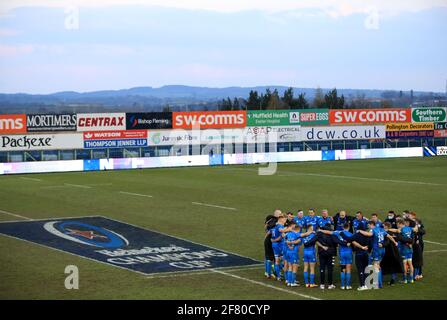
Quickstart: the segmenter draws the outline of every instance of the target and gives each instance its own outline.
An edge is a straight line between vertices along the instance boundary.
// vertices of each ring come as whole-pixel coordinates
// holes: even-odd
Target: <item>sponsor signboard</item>
[[[386,134],[386,138],[389,139],[410,138],[429,138],[434,137],[434,131],[432,130],[416,130],[412,131],[387,131]]]
[[[437,149],[437,155],[440,156],[446,156],[447,154],[447,146],[438,146]]]
[[[379,123],[402,122],[411,122],[411,109],[396,109],[389,108],[391,109],[352,109],[334,110],[330,110],[329,113],[330,124],[334,125],[343,124],[358,124]]]
[[[77,131],[97,131],[120,130],[126,130],[126,117],[125,113],[96,113],[88,114],[82,113],[84,114],[77,114]]]
[[[415,122],[443,122],[447,120],[446,113],[447,115],[447,108],[439,107],[423,107],[419,108],[412,108],[412,121]]]
[[[290,125],[289,116],[290,118],[290,112],[287,110],[252,110],[247,112],[247,127],[250,126],[283,126]]]
[[[137,130],[133,131],[117,131],[83,132],[84,148],[88,149],[97,148],[110,148],[133,147],[143,147],[147,146],[147,130]]]
[[[386,130],[389,131],[408,131],[427,130],[433,130],[434,128],[434,123],[388,123],[390,124],[386,124]]]
[[[247,111],[247,127],[252,126],[277,126],[300,125],[304,126],[321,125],[325,125],[329,124],[329,114],[327,109],[304,109],[302,110],[257,110]]]
[[[441,138],[447,137],[447,129],[443,130],[434,130],[434,137],[443,137]]]
[[[27,132],[26,131],[26,115],[24,114],[0,114],[0,134],[23,133]]]
[[[83,149],[83,139],[82,134],[74,133],[72,134],[40,134],[18,135],[6,135],[0,136],[0,151],[16,151],[39,150],[47,150],[70,149]]]
[[[304,109],[302,110],[298,110],[290,111],[290,124],[293,125],[309,126],[320,125],[329,125],[329,113],[328,109]]]
[[[217,144],[244,143],[244,135],[245,129],[216,129],[194,130],[187,130],[177,129],[175,130],[152,130],[148,132],[148,140],[149,146],[159,146],[182,145],[196,145]]]
[[[300,141],[300,126],[269,126],[265,127],[247,127],[244,134],[244,142],[247,143],[270,142],[270,143],[293,142]]]
[[[241,143],[262,143],[291,142],[300,140],[300,126],[270,126],[268,127],[250,127],[238,129],[216,129],[194,130],[183,130],[179,129],[173,130],[152,130],[148,131],[148,140],[149,146],[190,145],[222,144]]]
[[[258,265],[259,261],[224,251],[171,236],[100,216],[92,217],[64,218],[56,219],[0,223],[0,233],[12,237],[41,245],[102,263],[144,274],[194,270],[204,270],[213,268]]]
[[[447,122],[439,122],[434,124],[434,129],[437,130],[447,130]]]
[[[152,129],[172,129],[172,112],[149,112],[147,113],[126,113],[126,129],[129,130]]]
[[[206,129],[229,128],[242,128],[246,126],[246,111],[213,111],[211,112],[173,112],[173,128],[178,129],[188,129],[195,128]]]
[[[321,141],[344,140],[359,140],[380,139],[384,139],[386,135],[385,125],[378,125],[376,126],[338,126],[316,127],[301,127],[301,132],[300,136],[302,141]]]
[[[27,115],[27,132],[35,132],[58,131],[76,131],[77,123],[76,114],[34,114],[30,115]]]

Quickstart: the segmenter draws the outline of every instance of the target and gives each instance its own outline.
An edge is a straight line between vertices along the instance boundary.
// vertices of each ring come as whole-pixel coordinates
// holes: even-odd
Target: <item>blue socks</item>
[[[315,284],[315,274],[310,274],[310,284]]]
[[[345,273],[343,272],[341,272],[341,286],[344,287],[345,287]]]
[[[346,286],[351,286],[351,273],[346,273]]]
[[[278,279],[280,278],[280,265],[275,263],[275,273]]]
[[[308,272],[304,272],[304,280],[305,284],[309,284],[308,277]]]

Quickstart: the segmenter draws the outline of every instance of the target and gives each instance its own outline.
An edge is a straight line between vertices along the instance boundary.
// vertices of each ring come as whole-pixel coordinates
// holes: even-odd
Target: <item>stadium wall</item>
[[[181,156],[138,158],[105,159],[85,160],[53,161],[23,162],[0,163],[0,175],[13,174],[37,173],[111,170],[130,169],[157,168],[223,165],[290,162],[313,161],[327,161],[342,160],[413,157],[424,157],[424,152],[422,147],[412,147],[412,148],[345,150],[313,151],[289,152],[263,153],[229,154]],[[441,150],[445,151],[446,147],[437,147]]]

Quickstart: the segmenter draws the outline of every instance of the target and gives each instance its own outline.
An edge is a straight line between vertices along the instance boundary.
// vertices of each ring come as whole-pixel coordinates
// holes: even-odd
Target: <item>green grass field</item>
[[[186,168],[7,176],[0,176],[0,221],[21,220],[15,214],[34,219],[96,215],[101,215],[232,252],[263,261],[263,219],[277,207],[285,211],[314,207],[318,210],[328,208],[332,214],[343,208],[351,214],[360,209],[368,215],[376,211],[383,220],[384,213],[390,209],[400,212],[406,209],[415,210],[427,229],[425,252],[424,279],[411,285],[398,285],[365,292],[298,288],[287,288],[284,284],[263,278],[263,267],[230,270],[220,273],[209,271],[172,276],[146,276],[33,244],[0,235],[0,299],[307,299],[311,297],[322,299],[447,299],[447,281],[443,269],[447,264],[447,158],[422,158],[345,161],[279,164],[277,174],[270,176],[257,176],[257,166],[237,166]],[[80,290],[68,290],[64,288],[64,267],[71,264],[78,265],[80,272]],[[191,202],[196,202],[236,208],[236,210],[196,205]],[[152,199],[118,192],[119,191],[153,195]],[[353,275],[354,287],[357,287],[357,277]],[[91,187],[86,188],[64,184],[73,184]],[[338,266],[336,268],[336,286],[338,281]],[[302,281],[301,271],[297,279]]]

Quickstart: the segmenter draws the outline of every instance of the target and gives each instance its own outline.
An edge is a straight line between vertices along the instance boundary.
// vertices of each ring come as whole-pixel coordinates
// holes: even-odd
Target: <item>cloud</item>
[[[325,13],[333,17],[347,16],[358,13],[366,13],[370,12],[372,7],[383,15],[396,14],[403,12],[417,12],[423,10],[439,7],[447,7],[447,0],[374,0],[314,0],[312,1],[306,0],[197,0],[11,0],[0,3],[0,12],[7,12],[20,7],[49,7],[62,8],[71,6],[88,7],[107,7],[117,5],[139,5],[194,10],[205,10],[224,13],[231,13],[245,11],[260,11],[269,13],[290,12],[304,10],[317,10]]]

